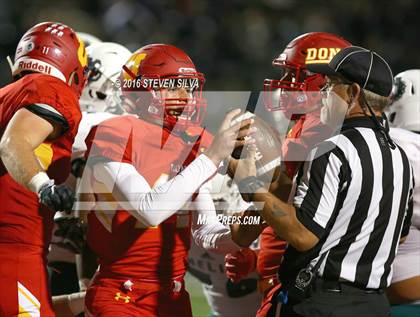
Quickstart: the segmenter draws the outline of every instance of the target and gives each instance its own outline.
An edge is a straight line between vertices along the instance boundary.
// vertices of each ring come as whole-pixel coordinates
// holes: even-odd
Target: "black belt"
[[[315,285],[316,288],[320,288],[325,291],[335,293],[351,293],[378,294],[383,294],[385,290],[381,289],[377,289],[361,288],[350,282],[338,281],[324,280],[321,278],[317,278]]]

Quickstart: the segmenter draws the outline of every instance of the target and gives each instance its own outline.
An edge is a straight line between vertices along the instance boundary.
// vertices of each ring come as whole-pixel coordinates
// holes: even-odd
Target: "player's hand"
[[[85,229],[82,224],[79,218],[71,217],[61,217],[54,220],[57,227],[55,231],[52,239],[52,243],[57,245],[70,251],[77,254],[80,254],[84,245],[85,241]]]
[[[63,184],[59,185],[55,185],[53,181],[51,181],[44,184],[39,191],[38,195],[40,202],[55,211],[60,211],[71,212],[75,197],[73,190],[68,187],[68,186]]]
[[[238,282],[256,269],[256,253],[249,248],[245,248],[238,251],[233,254],[229,253],[225,256],[225,264],[226,276],[234,283]]]
[[[240,109],[236,109],[227,113],[211,145],[205,153],[214,163],[218,167],[221,161],[230,155],[235,148],[249,144],[253,144],[255,141],[251,138],[246,138],[244,137],[250,135],[256,131],[256,129],[249,126],[253,123],[253,118],[244,120],[232,126],[231,122],[241,111]]]
[[[256,146],[253,144],[247,146],[247,152],[246,150],[247,155],[245,158],[237,159],[230,157],[227,171],[228,175],[237,183],[238,183],[243,179],[250,176],[257,176],[256,163]]]

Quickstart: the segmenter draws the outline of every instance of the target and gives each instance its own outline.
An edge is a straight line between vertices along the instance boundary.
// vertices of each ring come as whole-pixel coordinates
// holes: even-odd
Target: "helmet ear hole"
[[[79,77],[77,73],[74,73],[74,81],[75,85],[79,85]]]
[[[411,92],[413,96],[415,93],[415,88],[413,84],[411,87]]]
[[[392,114],[391,112],[389,116],[389,120],[392,124],[394,121],[396,116],[396,112],[392,112]]]
[[[97,91],[96,94],[97,98],[101,100],[102,100],[106,99],[107,95],[101,92]]]

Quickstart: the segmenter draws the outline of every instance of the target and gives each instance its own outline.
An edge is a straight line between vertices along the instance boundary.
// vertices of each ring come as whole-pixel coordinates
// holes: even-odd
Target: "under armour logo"
[[[124,300],[124,303],[129,303],[131,298],[129,297],[131,296],[124,296],[120,294],[122,293],[118,292],[114,295],[116,296],[114,297],[116,301],[119,301],[120,299]]]
[[[173,292],[177,293],[181,291],[182,287],[182,282],[178,281],[175,280],[173,284],[174,285],[173,290]]]

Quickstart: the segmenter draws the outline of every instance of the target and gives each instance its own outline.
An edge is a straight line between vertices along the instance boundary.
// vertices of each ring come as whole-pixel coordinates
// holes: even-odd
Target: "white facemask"
[[[350,105],[345,102],[340,96],[333,92],[328,92],[323,96],[322,101],[323,106],[320,111],[320,122],[330,127],[335,130],[341,127],[344,120],[349,111],[354,107],[354,102]]]

